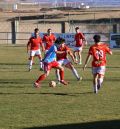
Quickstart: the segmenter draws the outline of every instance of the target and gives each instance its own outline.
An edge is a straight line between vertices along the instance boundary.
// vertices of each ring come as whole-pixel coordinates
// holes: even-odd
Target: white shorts
[[[58,62],[62,67],[62,65],[66,65],[66,64],[70,63],[70,60],[66,59],[60,59],[62,60],[58,60]]]
[[[83,49],[82,45],[81,47],[73,47],[73,51],[82,51],[82,47]]]
[[[92,73],[95,74],[99,74],[104,75],[105,74],[105,70],[106,70],[105,66],[101,66],[99,67],[93,67],[92,69]]]
[[[31,50],[30,55],[30,56],[41,55],[41,53],[40,49],[36,50]]]

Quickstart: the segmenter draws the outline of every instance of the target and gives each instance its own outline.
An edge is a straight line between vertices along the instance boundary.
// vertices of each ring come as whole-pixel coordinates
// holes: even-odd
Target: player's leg
[[[30,53],[29,64],[29,72],[32,68],[33,62],[35,54],[35,51],[33,49]]]
[[[81,46],[78,52],[79,64],[82,64],[82,48]]]
[[[29,72],[32,68],[34,56],[30,56],[29,65]]]
[[[65,67],[71,70],[73,74],[76,78],[78,80],[80,80],[80,76],[79,76],[77,71],[71,62],[68,60],[68,62],[66,62]],[[82,79],[82,78],[81,77],[81,79]]]
[[[78,51],[74,50],[73,53],[74,59],[75,57],[76,63],[78,61],[77,56]]]
[[[104,75],[100,74],[99,73],[98,80],[98,87],[97,85],[98,91],[101,87],[104,79]]]
[[[97,89],[98,83],[98,74],[93,74],[93,83],[94,93],[98,93],[98,87]]]
[[[43,64],[42,59],[42,55],[38,55],[39,60],[40,70],[43,70]]]
[[[60,83],[60,71],[61,70],[57,69],[56,69],[55,73],[56,71],[56,77],[59,85]]]
[[[42,59],[42,55],[40,50],[39,48],[36,52],[37,57],[38,55],[39,60],[40,70],[43,70],[43,66]]]
[[[64,84],[65,85],[69,84],[64,80],[64,68],[60,65],[58,63],[58,65],[53,68],[59,69],[60,79],[60,83]]]
[[[98,68],[97,73],[99,74],[98,79],[98,88],[99,90],[102,85],[105,73],[106,68],[104,67],[106,66],[101,66],[99,67]]]
[[[61,81],[60,74],[60,70],[58,69],[56,69],[56,75],[58,83],[59,85],[60,83],[60,79]],[[56,61],[58,62],[60,66],[64,65],[64,59]]]
[[[98,70],[99,72],[99,67],[92,67],[93,80],[93,85],[94,93],[98,93],[98,81],[99,74]]]
[[[46,79],[46,78],[49,74],[51,69],[51,66],[49,64],[45,63],[44,66],[44,71],[45,73],[39,76],[39,78],[35,81],[34,86],[34,87],[39,88],[40,86],[40,82]]]

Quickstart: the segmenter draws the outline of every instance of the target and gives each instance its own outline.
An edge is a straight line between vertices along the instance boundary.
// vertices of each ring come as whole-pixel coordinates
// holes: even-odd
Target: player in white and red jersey
[[[76,27],[75,30],[76,32],[74,40],[75,40],[74,54],[74,56],[77,62],[77,59],[80,65],[81,63],[82,65],[82,55],[81,55],[84,44],[86,45],[87,43],[85,37],[82,32],[81,33],[79,27]],[[77,53],[78,54],[78,60],[77,58]]]
[[[56,39],[55,35],[53,34],[51,29],[48,29],[47,32],[48,33],[43,36],[43,43],[45,48],[45,52],[47,52],[54,43]]]
[[[38,56],[40,65],[40,69],[42,69],[42,64],[41,60],[42,62],[42,57],[40,49],[40,45],[42,47],[42,51],[44,51],[44,46],[43,46],[41,37],[39,35],[39,29],[37,28],[35,28],[34,33],[33,37],[32,35],[27,44],[27,52],[31,51],[30,52],[30,57],[29,68],[29,72],[32,68],[32,67],[34,56]]]
[[[57,54],[57,59],[58,63],[62,66],[63,64],[64,66],[72,71],[77,80],[80,80],[80,78],[77,71],[70,60],[68,59],[68,55],[70,55],[70,56],[75,63],[76,63],[76,61],[70,49],[65,43],[65,39],[62,39],[60,47],[59,46],[58,51],[65,51],[65,53]],[[58,68],[56,72],[58,73],[56,73],[57,75],[58,83],[60,81],[59,72]]]
[[[83,69],[85,69],[85,67],[86,67],[89,60],[90,60],[91,56],[93,56],[92,66],[93,80],[94,92],[97,93],[101,86],[103,81],[105,72],[106,64],[106,55],[107,53],[111,55],[112,55],[112,51],[110,49],[107,44],[100,42],[101,37],[99,36],[101,35],[96,35],[93,37],[95,44],[90,47],[87,58],[86,59],[85,64]]]

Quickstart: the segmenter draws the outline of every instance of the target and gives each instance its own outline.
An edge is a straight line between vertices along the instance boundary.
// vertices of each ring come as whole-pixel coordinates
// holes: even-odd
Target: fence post
[[[113,33],[118,33],[119,31],[119,24],[113,24]]]
[[[61,33],[64,33],[69,32],[69,23],[67,22],[61,22]]]
[[[17,20],[13,20],[11,23],[12,36],[12,44],[16,44],[16,33],[18,30],[18,21]]]

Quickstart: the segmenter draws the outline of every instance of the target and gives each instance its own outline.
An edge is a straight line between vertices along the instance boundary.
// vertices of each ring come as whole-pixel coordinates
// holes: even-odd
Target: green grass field
[[[50,75],[42,84],[42,88],[36,89],[32,86],[34,82],[42,72],[39,70],[38,61],[39,60],[35,59],[35,64],[31,72],[28,72],[27,64],[28,58],[26,51],[26,47],[18,45],[1,45],[0,48],[0,129],[120,129],[120,50],[113,50],[113,56],[107,56],[108,62],[105,78],[102,88],[97,95],[93,93],[92,84],[92,78],[90,64],[84,73],[81,65],[75,65],[78,71],[83,77],[83,81],[78,83],[70,71],[65,69],[65,76],[66,80],[70,81],[69,86],[58,85],[56,88],[49,88],[48,84],[50,80],[55,80],[55,74],[53,69]],[[88,49],[85,49],[83,53],[83,60],[85,60]]]

